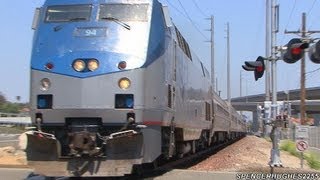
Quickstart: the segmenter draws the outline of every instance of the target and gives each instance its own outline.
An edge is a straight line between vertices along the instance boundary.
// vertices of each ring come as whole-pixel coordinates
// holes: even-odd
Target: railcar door
[[[211,120],[210,118],[211,123],[210,130],[209,145],[211,145],[213,140],[214,133],[214,129],[215,113],[215,107],[214,100],[212,100],[211,103],[211,112],[210,116]]]

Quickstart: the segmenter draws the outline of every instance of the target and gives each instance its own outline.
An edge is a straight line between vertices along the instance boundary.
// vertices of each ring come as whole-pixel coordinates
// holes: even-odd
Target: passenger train
[[[28,163],[38,173],[48,176],[120,176],[133,173],[141,164],[150,164],[162,159],[181,158],[210,146],[245,135],[247,126],[236,111],[215,93],[210,82],[210,76],[205,66],[191,50],[189,45],[171,19],[167,7],[155,0],[46,0],[41,8],[36,9],[33,23],[34,35],[31,59],[31,117],[36,129],[27,133],[28,141],[26,151]]]

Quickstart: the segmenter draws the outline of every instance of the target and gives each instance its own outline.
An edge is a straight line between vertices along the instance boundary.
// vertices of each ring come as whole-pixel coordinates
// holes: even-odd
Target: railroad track
[[[159,176],[160,176],[173,169],[186,169],[204,160],[212,155],[217,152],[231,144],[241,139],[243,137],[236,139],[234,139],[234,140],[215,145],[216,146],[209,147],[206,149],[179,159],[175,159],[170,161],[163,162],[158,166],[155,164],[151,164],[140,167],[137,170],[135,174],[129,175],[122,177],[112,177],[108,178],[104,177],[85,177],[80,179],[85,180],[104,180],[109,179],[116,180],[139,179],[144,179],[153,178]],[[47,177],[44,179],[49,180],[50,179],[56,180],[69,179],[73,180],[74,179],[79,179],[79,177],[72,177],[68,178],[64,177]],[[29,177],[33,180],[37,180],[38,179],[34,179],[36,175]],[[39,180],[45,178],[43,176],[39,176]]]
[[[180,159],[176,159],[159,166],[152,169],[142,170],[142,173],[141,173],[137,175],[131,175],[130,178],[149,178],[159,176],[173,169],[186,169],[194,165],[195,165],[211,156],[212,155],[226,147],[243,138],[243,137],[236,139],[209,147],[206,149],[182,158]]]

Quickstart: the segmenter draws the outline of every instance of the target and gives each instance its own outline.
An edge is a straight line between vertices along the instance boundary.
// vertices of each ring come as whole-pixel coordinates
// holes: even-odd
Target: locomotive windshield
[[[100,20],[111,19],[109,18],[117,19],[123,21],[147,21],[148,19],[147,12],[148,8],[148,4],[102,4],[104,5],[100,5],[99,18]]]
[[[78,21],[88,21],[90,18],[92,6],[90,5],[60,5],[58,6],[49,6],[47,9],[45,21],[48,22],[59,22]]]

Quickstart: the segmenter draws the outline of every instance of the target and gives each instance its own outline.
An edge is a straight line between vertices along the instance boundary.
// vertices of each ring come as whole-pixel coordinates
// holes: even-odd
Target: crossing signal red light
[[[264,67],[260,66],[259,65],[256,69],[257,72],[263,72],[264,71]]]
[[[300,55],[302,51],[302,49],[298,47],[293,48],[291,49],[291,53],[294,55]]]
[[[320,41],[319,41],[313,45],[309,48],[309,57],[311,61],[315,63],[320,64]]]
[[[245,65],[242,66],[244,70],[249,71],[254,71],[254,76],[256,81],[263,76],[265,70],[265,66],[264,62],[265,58],[264,58],[260,56],[259,56],[256,61],[245,61]]]
[[[296,38],[294,38],[290,40],[286,46],[287,46],[287,49],[283,56],[283,60],[287,63],[294,63],[301,59],[303,57],[304,53],[304,49],[308,48],[309,47],[309,43],[306,43],[301,40],[302,39]]]

